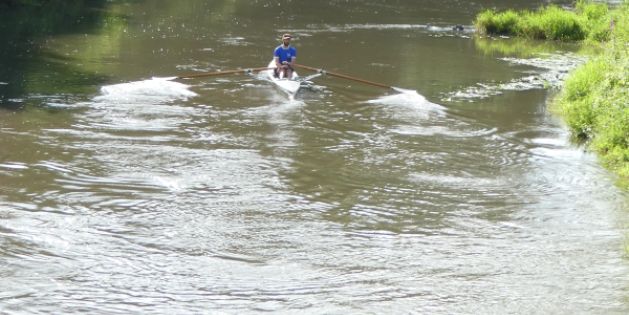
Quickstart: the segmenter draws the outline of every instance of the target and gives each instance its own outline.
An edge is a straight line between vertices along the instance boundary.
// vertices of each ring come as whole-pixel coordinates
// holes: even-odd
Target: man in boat
[[[293,69],[295,62],[297,53],[296,48],[290,45],[290,41],[292,37],[290,34],[284,34],[282,37],[282,44],[275,49],[274,54],[274,59],[276,67],[275,72],[275,76],[281,78],[292,78]]]

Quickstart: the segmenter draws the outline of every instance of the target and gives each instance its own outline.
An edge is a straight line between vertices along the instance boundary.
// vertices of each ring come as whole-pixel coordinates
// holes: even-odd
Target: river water
[[[567,128],[545,106],[566,73],[584,60],[577,46],[475,37],[471,20],[483,7],[535,8],[543,1],[349,1],[94,1],[93,7],[52,8],[47,14],[10,14],[25,23],[2,19],[0,97],[0,314],[254,314],[628,314],[626,239],[629,195],[614,187],[614,179],[591,154],[571,142]],[[189,73],[266,66],[283,32],[293,33],[300,63],[412,90],[400,93],[328,76],[317,77],[292,99],[259,75],[231,75],[188,80],[163,79]]]

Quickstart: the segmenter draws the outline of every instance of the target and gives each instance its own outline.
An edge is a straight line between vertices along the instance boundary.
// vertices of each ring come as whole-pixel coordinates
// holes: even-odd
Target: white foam
[[[111,101],[115,102],[138,103],[158,103],[181,99],[185,100],[189,98],[197,96],[197,94],[189,90],[189,86],[178,82],[172,81],[175,77],[165,78],[161,78],[155,77],[150,80],[137,81],[133,82],[111,85],[101,87],[101,95],[96,97],[95,100],[101,102],[106,102]]]
[[[556,88],[561,86],[572,69],[583,63],[585,59],[581,57],[570,54],[546,54],[541,58],[532,58],[528,59],[512,58],[501,58],[499,59],[515,65],[523,65],[535,68],[526,71],[527,75],[525,76],[513,79],[507,82],[497,83],[478,83],[474,86],[467,87],[461,90],[448,93],[443,99],[445,101],[467,101],[471,102],[477,99],[482,99],[502,94],[505,91],[521,91],[537,89]]]
[[[7,163],[5,164],[0,164],[0,168],[11,169],[15,170],[22,169],[28,169],[28,167],[22,163]]]
[[[442,113],[445,109],[443,106],[433,103],[427,100],[423,96],[419,94],[414,90],[410,90],[395,88],[396,92],[397,91],[401,93],[390,95],[384,96],[377,99],[367,101],[367,103],[376,104],[398,106],[408,107],[421,110],[422,111],[430,111]]]

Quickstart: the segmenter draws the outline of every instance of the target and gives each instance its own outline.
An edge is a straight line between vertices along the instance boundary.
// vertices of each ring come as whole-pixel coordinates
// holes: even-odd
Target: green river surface
[[[0,8],[0,298],[0,314],[629,314],[629,262],[626,256],[629,195],[614,186],[614,177],[600,166],[595,156],[572,142],[566,126],[546,108],[566,73],[585,60],[578,45],[477,37],[471,24],[475,14],[484,8],[535,8],[549,1],[499,0],[284,1],[190,0],[90,1],[53,1],[46,7]],[[292,99],[258,73],[182,80],[164,79],[191,73],[266,66],[285,31],[293,34],[299,63],[411,90],[401,93],[330,76],[316,77]],[[299,68],[302,77],[313,73]]]

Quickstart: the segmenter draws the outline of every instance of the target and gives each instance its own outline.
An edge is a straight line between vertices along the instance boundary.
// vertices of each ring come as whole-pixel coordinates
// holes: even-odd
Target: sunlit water
[[[276,21],[273,3],[239,5],[229,2],[179,4],[163,1],[109,8],[129,15],[118,56],[94,60],[112,79],[92,86],[91,92],[27,92],[9,101],[27,104],[24,110],[0,110],[0,312],[12,314],[148,314],[181,313],[238,314],[265,313],[298,314],[627,314],[627,264],[624,252],[628,196],[613,186],[614,177],[600,167],[594,156],[571,143],[565,127],[545,109],[550,84],[521,78],[531,75],[547,83],[583,60],[569,52],[531,56],[485,55],[475,49],[470,32],[452,32],[452,25],[469,25],[477,4],[429,2],[422,7],[409,0],[395,5],[330,3],[339,14],[321,15],[331,9],[324,4],[280,2],[289,6]],[[171,76],[192,72],[265,65],[269,56],[258,56],[261,46],[274,46],[273,37],[289,29],[299,34],[300,62],[399,86],[404,89],[386,91],[326,76],[317,78],[292,99],[258,75],[229,76],[192,80],[173,80]],[[54,37],[49,49],[62,49],[77,38]],[[390,54],[378,46],[391,47],[393,42],[400,50]],[[329,43],[330,55],[314,53]],[[485,85],[479,94],[468,87]],[[514,1],[515,7],[526,7],[527,3]]]

